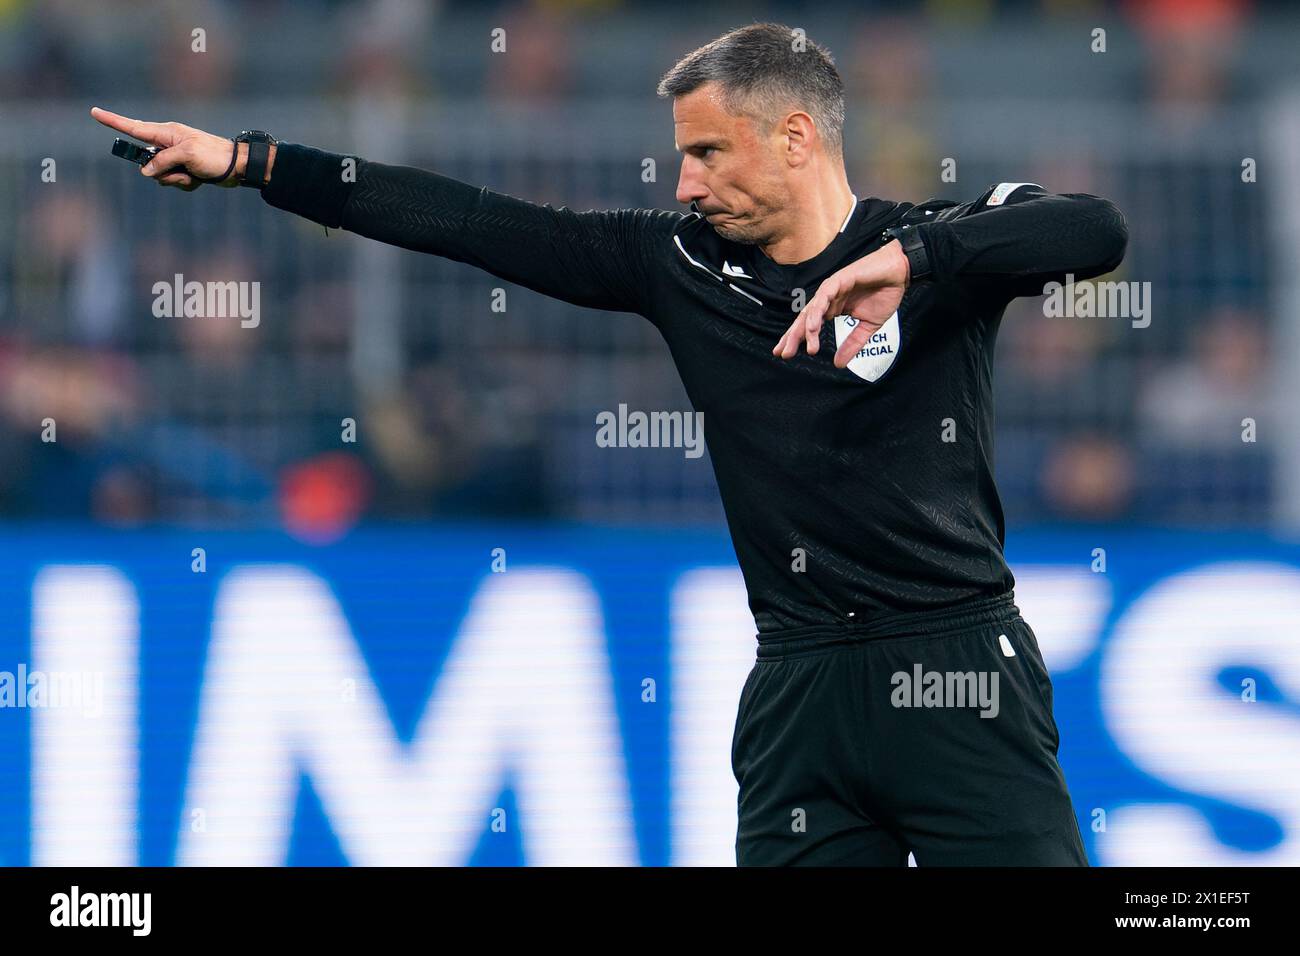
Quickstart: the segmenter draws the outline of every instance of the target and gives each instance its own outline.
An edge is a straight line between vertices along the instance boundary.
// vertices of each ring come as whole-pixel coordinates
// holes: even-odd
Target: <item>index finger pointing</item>
[[[163,124],[140,121],[111,112],[94,106],[91,110],[92,117],[104,125],[140,140],[157,145],[171,145],[170,141],[165,135]]]

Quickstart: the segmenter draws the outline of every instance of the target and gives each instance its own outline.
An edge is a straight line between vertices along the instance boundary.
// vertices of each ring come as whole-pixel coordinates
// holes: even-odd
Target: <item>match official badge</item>
[[[998,184],[991,194],[985,206],[995,206],[1003,204],[1008,197],[1017,189],[1023,186],[1036,186],[1041,189],[1041,185],[1036,183],[1022,182],[1008,182]]]
[[[901,330],[898,311],[896,312],[875,332],[848,363],[847,368],[859,377],[869,382],[875,382],[891,367],[901,346]],[[858,320],[848,315],[840,315],[835,318],[835,328],[837,349],[844,342],[858,324]]]

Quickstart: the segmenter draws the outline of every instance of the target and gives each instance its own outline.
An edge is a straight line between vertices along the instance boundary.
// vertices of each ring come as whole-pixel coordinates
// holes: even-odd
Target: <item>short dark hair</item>
[[[775,123],[785,111],[794,108],[810,114],[831,155],[842,155],[842,134],[845,112],[843,83],[829,51],[804,36],[803,32],[779,23],[756,23],[729,32],[683,57],[661,80],[656,91],[660,97],[681,97],[710,82],[718,82],[724,107],[734,115],[746,115],[765,123]]]

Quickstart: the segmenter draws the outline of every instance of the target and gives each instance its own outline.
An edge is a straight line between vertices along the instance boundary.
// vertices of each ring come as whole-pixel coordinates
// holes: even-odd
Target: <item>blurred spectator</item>
[[[1273,439],[1279,418],[1275,412],[1264,325],[1256,315],[1236,308],[1220,308],[1198,324],[1191,342],[1192,356],[1182,361],[1167,363],[1155,371],[1142,395],[1136,445],[1142,456],[1142,472],[1148,476],[1141,509],[1152,521],[1211,523],[1258,524],[1268,520],[1274,493]]]
[[[565,16],[548,13],[526,3],[503,8],[493,19],[493,28],[503,28],[506,47],[504,52],[489,53],[485,92],[492,98],[538,102],[556,101],[572,91],[573,75],[571,41],[573,35]],[[485,49],[490,38],[484,37]]]
[[[1272,385],[1267,367],[1267,342],[1264,325],[1257,316],[1230,307],[1218,310],[1201,324],[1192,344],[1192,355],[1184,360],[1171,363],[1156,371],[1141,395],[1139,436],[1143,442],[1168,447],[1228,449],[1242,447],[1243,420],[1248,418],[1260,425],[1272,423]]]
[[[102,202],[74,185],[46,186],[21,227],[25,240],[14,264],[16,303],[24,323],[37,330],[45,341],[97,345],[111,342],[120,329],[124,299],[125,262],[121,248],[112,242]]]
[[[1197,127],[1208,119],[1209,111],[1232,93],[1230,67],[1235,53],[1239,30],[1250,8],[1249,0],[1131,0],[1126,7],[1141,32],[1148,51],[1148,95],[1161,123],[1186,127]]]
[[[338,84],[340,93],[373,97],[409,95],[419,89],[421,71],[417,66],[422,57],[435,55],[426,44],[436,36],[430,28],[440,6],[437,0],[416,3],[409,0],[367,0],[342,10],[339,31],[347,44],[339,61]]]
[[[1042,473],[1043,497],[1051,508],[1054,517],[1072,521],[1116,521],[1126,516],[1133,502],[1134,483],[1134,465],[1130,452],[1116,438],[1086,434],[1068,438],[1051,450]]]
[[[153,88],[165,96],[178,99],[214,98],[231,92],[242,27],[227,6],[214,0],[181,0],[165,5],[161,41],[155,48]]]
[[[137,416],[140,401],[133,364],[125,359],[67,349],[28,351],[14,349],[0,355],[0,513],[10,516],[37,516],[43,518],[91,518],[111,524],[140,522],[153,516],[152,478],[147,462],[140,461],[134,450],[117,439]]]
[[[846,167],[851,185],[867,194],[894,199],[917,201],[941,194],[940,169],[933,128],[922,120],[921,106],[932,96],[930,81],[933,75],[932,47],[922,24],[914,18],[893,17],[862,20],[851,50],[844,51],[837,64],[846,86]],[[849,140],[866,144],[863,154],[851,149]]]
[[[367,410],[364,419],[369,429],[366,446],[385,489],[376,498],[383,514],[414,511],[423,514],[499,514],[516,516],[542,513],[544,504],[535,422],[530,428],[531,407],[541,396],[530,386],[500,387],[510,376],[465,367],[465,362],[455,365],[431,363],[413,369],[400,399],[383,402]]]

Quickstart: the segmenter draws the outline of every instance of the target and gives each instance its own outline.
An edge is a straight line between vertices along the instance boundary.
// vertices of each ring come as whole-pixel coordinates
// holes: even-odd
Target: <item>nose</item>
[[[692,157],[686,156],[683,160],[676,193],[676,198],[679,203],[691,205],[693,211],[697,211],[696,202],[706,197],[709,193],[704,187],[702,180],[692,166]]]

